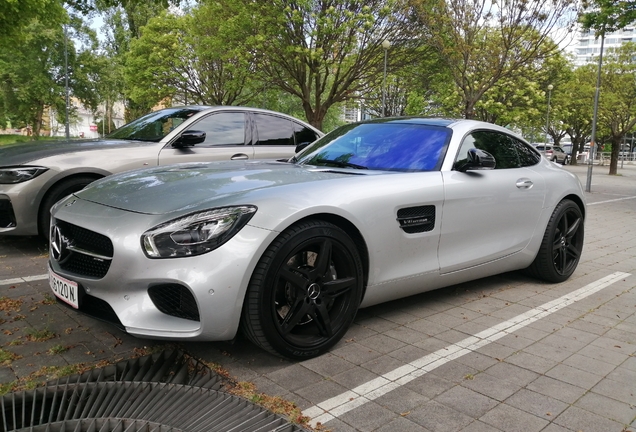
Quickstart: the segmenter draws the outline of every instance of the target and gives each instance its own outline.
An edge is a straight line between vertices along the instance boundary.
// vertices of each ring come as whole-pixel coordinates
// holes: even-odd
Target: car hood
[[[1,166],[10,166],[26,164],[37,160],[56,155],[81,151],[97,150],[107,148],[112,148],[138,146],[152,146],[158,144],[154,142],[99,139],[94,139],[90,140],[54,141],[56,140],[44,141],[38,141],[24,142],[0,146],[0,162]]]
[[[134,171],[111,176],[95,182],[75,195],[81,199],[111,207],[144,214],[163,214],[180,211],[194,210],[234,204],[251,204],[242,200],[249,194],[257,190],[280,188],[295,184],[348,177],[358,174],[375,174],[370,171],[336,170],[324,167],[301,166],[285,162],[267,161],[231,161],[207,163],[179,164]]]

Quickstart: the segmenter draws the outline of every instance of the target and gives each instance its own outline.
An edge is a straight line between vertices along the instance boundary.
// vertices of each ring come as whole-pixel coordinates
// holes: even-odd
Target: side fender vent
[[[435,205],[427,205],[425,206],[421,206],[405,208],[398,210],[396,219],[404,232],[411,234],[416,233],[427,232],[433,230],[435,225]]]

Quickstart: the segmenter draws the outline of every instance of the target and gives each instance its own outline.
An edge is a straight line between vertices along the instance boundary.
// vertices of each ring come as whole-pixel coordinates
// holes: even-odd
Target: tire
[[[584,222],[580,208],[572,201],[567,199],[560,202],[555,209],[549,221],[538,253],[534,261],[527,270],[530,275],[549,282],[557,283],[567,280],[575,270],[580,259],[584,240]]]
[[[82,189],[90,183],[96,180],[96,178],[89,176],[79,176],[66,179],[59,182],[49,189],[40,206],[38,214],[38,229],[40,236],[48,240],[49,236],[50,218],[50,211],[54,204],[63,198]]]
[[[345,334],[354,318],[361,300],[363,289],[363,268],[361,258],[354,242],[341,228],[327,222],[316,220],[308,220],[292,226],[279,235],[262,256],[251,278],[244,303],[241,326],[243,331],[252,342],[271,353],[296,360],[307,359],[323,354],[336,344]]]
[[[569,164],[569,156],[565,156],[564,161],[563,159],[563,164],[564,166]]]

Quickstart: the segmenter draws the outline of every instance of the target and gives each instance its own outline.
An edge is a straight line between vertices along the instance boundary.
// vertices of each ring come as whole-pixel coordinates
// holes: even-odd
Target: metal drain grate
[[[59,385],[75,383],[116,381],[151,382],[182,384],[218,390],[221,388],[221,380],[219,376],[204,364],[187,354],[177,350],[168,350],[160,353],[143,357],[122,361],[114,365],[110,365],[103,368],[90,370],[80,375],[74,375],[49,382],[48,385]]]
[[[127,361],[50,383],[45,387],[1,396],[2,413],[0,431],[67,432],[229,432],[293,432],[305,430],[281,417],[243,399],[220,391],[221,379],[206,366],[189,356],[177,351],[168,351],[160,354]]]

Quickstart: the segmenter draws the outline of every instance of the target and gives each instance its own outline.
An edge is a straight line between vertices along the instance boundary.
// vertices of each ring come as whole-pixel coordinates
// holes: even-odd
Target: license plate
[[[49,283],[54,295],[74,308],[78,310],[79,304],[78,295],[79,291],[77,283],[64,278],[58,275],[49,268]]]

